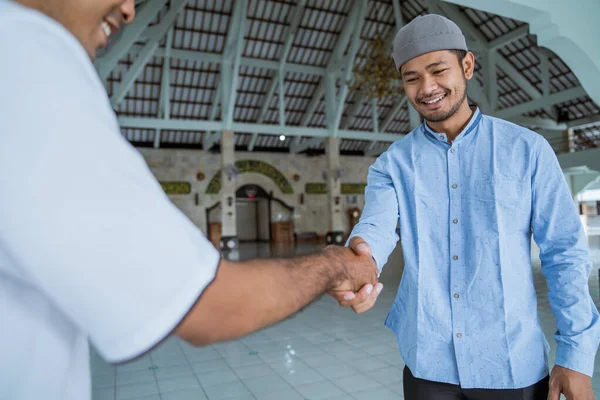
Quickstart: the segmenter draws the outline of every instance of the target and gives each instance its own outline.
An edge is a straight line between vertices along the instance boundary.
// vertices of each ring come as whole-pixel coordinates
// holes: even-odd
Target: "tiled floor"
[[[366,314],[358,316],[347,309],[340,308],[331,298],[324,296],[287,321],[239,340],[198,349],[172,337],[150,354],[132,363],[115,366],[108,365],[92,352],[93,400],[222,400],[243,400],[247,399],[268,400],[366,399],[373,400],[402,399],[402,369],[404,365],[400,357],[394,337],[382,324],[394,298],[398,282],[390,278],[384,282],[385,288],[374,308]],[[545,282],[537,263],[533,270],[538,291],[540,317],[554,354],[556,345],[552,339],[554,320],[545,293]],[[594,256],[595,264],[590,281],[591,292],[596,304],[600,306],[598,271],[600,267],[600,236],[592,236],[590,240]],[[247,245],[242,247],[241,258],[290,255],[290,250],[272,249],[265,245]],[[600,357],[596,357],[595,395],[600,397]],[[294,251],[298,253],[314,250],[312,246],[303,246]]]

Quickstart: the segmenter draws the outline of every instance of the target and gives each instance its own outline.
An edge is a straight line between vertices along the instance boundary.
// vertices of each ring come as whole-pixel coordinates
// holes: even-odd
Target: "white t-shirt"
[[[219,260],[219,253],[194,225],[168,199],[141,156],[123,137],[105,91],[90,60],[79,42],[58,23],[42,14],[20,6],[10,1],[0,0],[0,399],[86,400],[91,397],[88,340],[108,362],[125,361],[146,352],[172,332],[214,277]]]

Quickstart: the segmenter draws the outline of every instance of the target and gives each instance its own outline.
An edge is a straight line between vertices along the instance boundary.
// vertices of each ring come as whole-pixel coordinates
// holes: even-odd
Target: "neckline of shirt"
[[[461,132],[454,140],[453,143],[458,143],[460,141],[477,127],[481,119],[482,115],[479,108],[474,108],[474,113],[469,122]],[[447,143],[447,133],[438,133],[433,131],[427,124],[424,120],[422,125],[426,134],[427,134],[438,141],[441,141]]]

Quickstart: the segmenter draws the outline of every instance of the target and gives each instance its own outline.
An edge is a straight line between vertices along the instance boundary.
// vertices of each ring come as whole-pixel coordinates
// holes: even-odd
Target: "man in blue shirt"
[[[586,238],[561,169],[553,150],[543,137],[523,127],[485,115],[469,106],[466,95],[467,81],[473,77],[475,61],[458,26],[446,18],[436,15],[418,17],[399,31],[395,39],[392,57],[402,75],[406,96],[426,122],[392,145],[369,169],[365,208],[360,221],[353,230],[349,244],[354,249],[369,246],[380,271],[399,239],[396,230],[398,221],[405,266],[398,293],[385,323],[397,336],[401,355],[405,361],[404,388],[406,399],[559,399],[561,392],[570,400],[594,399],[591,380],[600,335],[599,314],[589,294],[588,285],[591,263]],[[549,378],[548,363],[549,347],[539,323],[530,256],[532,235],[539,247],[543,273],[547,279],[550,304],[557,320],[555,339],[558,344],[555,366]],[[355,294],[348,292],[334,294],[341,304],[362,312],[371,307],[378,293],[370,287]]]

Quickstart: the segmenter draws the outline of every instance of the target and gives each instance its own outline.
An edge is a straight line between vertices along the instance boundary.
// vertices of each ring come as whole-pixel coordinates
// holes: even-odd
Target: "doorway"
[[[238,241],[243,242],[265,242],[289,244],[295,244],[293,224],[294,207],[290,206],[280,199],[274,197],[272,192],[268,194],[262,187],[252,184],[241,186],[236,192],[236,226]],[[219,201],[206,209],[207,233],[212,243],[218,248],[221,236],[221,203]]]
[[[269,197],[265,190],[257,185],[246,185],[239,188],[236,192],[236,222],[238,238],[240,242],[269,242],[270,238],[270,204]]]

